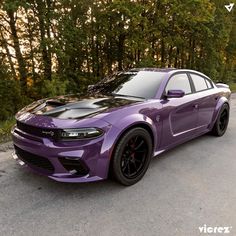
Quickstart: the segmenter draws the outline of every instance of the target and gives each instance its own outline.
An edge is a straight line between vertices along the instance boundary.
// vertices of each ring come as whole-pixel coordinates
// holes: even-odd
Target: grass
[[[231,83],[229,84],[231,91],[232,92],[236,92],[236,83]]]
[[[4,121],[0,121],[0,143],[6,142],[11,140],[11,129],[15,123],[15,118],[13,117],[9,118],[8,120]]]

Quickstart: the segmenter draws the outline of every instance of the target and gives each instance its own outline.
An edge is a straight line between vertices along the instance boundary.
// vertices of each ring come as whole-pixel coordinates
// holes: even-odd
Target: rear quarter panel
[[[215,108],[214,111],[211,124],[209,128],[210,129],[212,129],[215,123],[221,108],[223,104],[227,103],[229,106],[230,108],[230,102],[231,92],[229,88],[225,87],[216,87],[215,90],[218,97],[217,103]]]

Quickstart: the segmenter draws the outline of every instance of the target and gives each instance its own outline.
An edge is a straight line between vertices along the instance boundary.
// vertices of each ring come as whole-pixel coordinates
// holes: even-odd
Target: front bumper
[[[52,179],[62,182],[91,182],[106,179],[108,174],[109,164],[109,148],[104,147],[104,141],[106,134],[98,138],[89,140],[82,140],[66,142],[64,141],[56,142],[49,138],[38,137],[24,132],[15,127],[12,131],[13,142],[15,146],[15,152],[12,157],[16,159],[19,164],[39,174],[47,176]]]

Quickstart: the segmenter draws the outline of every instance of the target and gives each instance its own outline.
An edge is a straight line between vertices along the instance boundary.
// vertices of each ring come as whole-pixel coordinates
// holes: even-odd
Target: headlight
[[[60,139],[70,140],[85,139],[95,138],[100,136],[104,133],[101,129],[95,128],[82,128],[80,129],[63,129],[60,133]]]

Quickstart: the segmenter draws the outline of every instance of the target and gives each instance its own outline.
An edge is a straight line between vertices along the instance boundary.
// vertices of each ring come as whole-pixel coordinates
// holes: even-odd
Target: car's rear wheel
[[[216,136],[220,136],[224,135],[225,131],[226,132],[229,120],[229,108],[228,104],[224,104],[221,109],[218,116],[216,121],[212,130],[212,133]]]
[[[128,131],[119,141],[116,147],[113,156],[112,163],[112,173],[116,180],[120,183],[127,186],[131,185],[136,183],[143,177],[147,170],[151,159],[152,151],[152,140],[149,133],[145,129],[141,128],[135,128]]]

